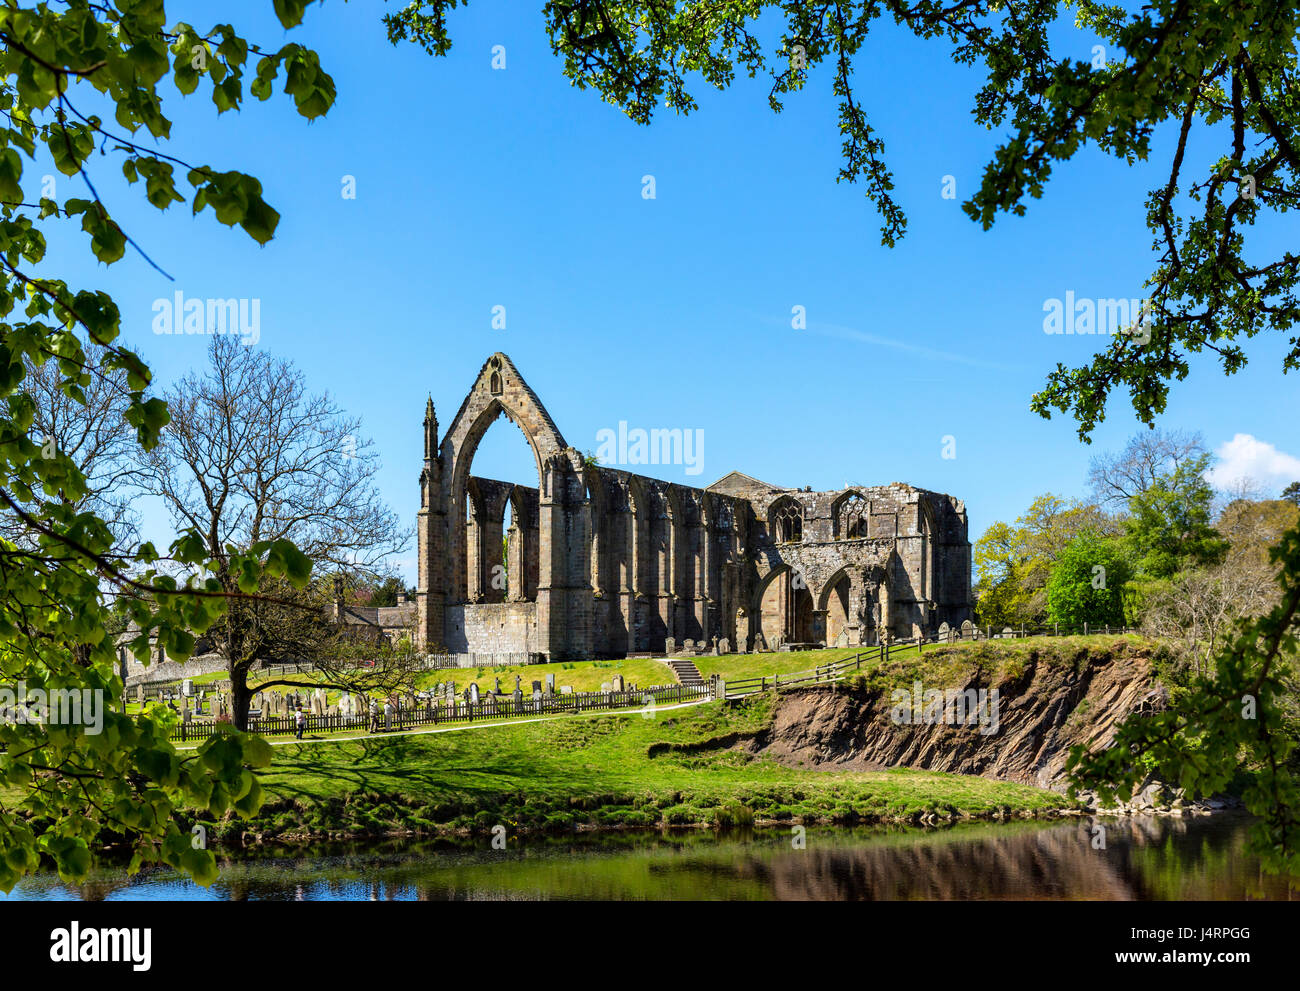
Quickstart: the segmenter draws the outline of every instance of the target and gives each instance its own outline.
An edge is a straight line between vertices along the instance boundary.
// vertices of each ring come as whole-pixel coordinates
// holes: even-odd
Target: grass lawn
[[[644,687],[676,684],[670,668],[661,660],[629,658],[622,659],[507,666],[445,669],[423,672],[418,679],[421,688],[450,680],[455,681],[457,692],[462,692],[472,682],[477,682],[481,691],[493,689],[495,678],[500,677],[502,691],[511,692],[515,687],[515,674],[521,678],[521,686],[526,695],[531,695],[531,681],[536,680],[545,684],[547,673],[554,673],[556,686],[570,685],[577,691],[597,691],[616,674],[621,674],[626,683]]]
[[[860,651],[875,648],[832,648],[831,649],[791,652],[773,652],[757,654],[729,654],[716,657],[706,656],[693,659],[698,669],[706,679],[715,672],[727,680],[784,674],[812,669],[830,662],[852,657]]]
[[[729,706],[712,703],[657,715],[587,716],[530,724],[342,743],[276,746],[272,766],[259,774],[267,799],[256,821],[223,823],[217,831],[279,833],[470,829],[567,828],[577,825],[640,826],[773,820],[886,821],[932,812],[951,817],[988,815],[996,811],[1047,811],[1067,804],[1061,796],[1039,789],[975,777],[899,769],[876,773],[816,771],[785,767],[732,746],[736,741],[768,724],[773,699],[764,696]]]

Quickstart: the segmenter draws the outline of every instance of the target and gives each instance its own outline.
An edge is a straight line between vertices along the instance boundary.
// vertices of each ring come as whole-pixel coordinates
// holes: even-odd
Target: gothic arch
[[[645,588],[644,570],[646,561],[649,532],[649,502],[645,488],[640,478],[634,475],[627,475],[627,494],[629,514],[627,540],[628,553],[629,587],[631,591],[638,594],[643,592]]]
[[[534,489],[517,484],[511,491],[509,501],[511,517],[507,553],[507,598],[511,601],[535,601],[537,594],[539,559],[538,507]]]
[[[844,565],[837,569],[821,586],[816,599],[818,609],[823,611],[827,608],[833,588],[843,580],[850,577],[851,565]]]
[[[608,563],[610,559],[609,538],[607,523],[609,500],[604,479],[600,470],[591,466],[584,466],[583,478],[589,518],[590,552],[589,566],[591,586],[594,592],[603,595],[608,586]]]
[[[918,531],[921,541],[919,587],[917,591],[917,599],[923,602],[929,602],[935,599],[937,557],[936,550],[936,529],[932,508],[921,499],[918,503]]]
[[[779,497],[769,505],[767,513],[768,532],[770,540],[774,543],[802,543],[806,511],[801,501],[788,494]]]
[[[859,539],[869,536],[869,521],[870,503],[863,494],[855,490],[850,490],[838,498],[832,505],[833,537],[838,540]]]
[[[505,355],[497,352],[485,363],[443,438],[440,450],[443,477],[447,482],[445,493],[447,512],[453,524],[450,529],[449,555],[453,568],[448,585],[454,600],[464,601],[470,590],[466,566],[467,550],[465,526],[456,524],[465,519],[469,473],[477,447],[490,427],[503,415],[521,430],[532,451],[538,472],[538,488],[544,499],[548,473],[544,468],[551,459],[566,454],[567,446],[546,410]]]
[[[480,601],[483,597],[485,585],[483,571],[483,557],[481,543],[484,538],[486,517],[484,501],[475,478],[469,477],[466,481],[464,499],[457,518],[462,540],[464,561],[457,564],[458,597],[466,601]]]
[[[787,643],[811,642],[814,634],[813,625],[814,602],[806,580],[800,571],[785,563],[773,568],[759,583],[755,592],[753,615],[767,648],[775,649],[778,640]]]

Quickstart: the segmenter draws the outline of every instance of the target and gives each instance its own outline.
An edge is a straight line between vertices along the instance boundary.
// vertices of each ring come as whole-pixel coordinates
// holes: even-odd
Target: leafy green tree
[[[1052,622],[1071,627],[1079,627],[1086,623],[1093,627],[1125,625],[1124,588],[1131,575],[1131,566],[1118,540],[1101,538],[1091,534],[1084,534],[1075,538],[1055,560],[1046,592],[1048,616]]]
[[[374,590],[369,599],[368,605],[379,607],[392,607],[398,605],[398,596],[406,594],[406,589],[401,579],[395,576],[388,576]]]
[[[1294,481],[1287,486],[1282,492],[1280,498],[1297,506],[1300,506],[1300,481]]]
[[[1046,587],[1057,557],[1079,534],[1117,535],[1120,531],[1118,521],[1095,504],[1069,501],[1049,493],[1037,498],[1012,526],[999,521],[991,525],[973,547],[974,564],[979,577],[976,585],[977,601],[977,618],[981,624],[999,626],[1041,623],[1047,616]]]
[[[229,598],[248,595],[266,578],[306,585],[311,563],[287,540],[256,541],[223,562],[238,577],[234,591],[221,587],[202,539],[193,530],[181,535],[165,557],[147,543],[126,554],[115,548],[112,528],[86,501],[93,491],[75,461],[63,450],[44,457],[40,438],[30,437],[36,417],[31,370],[55,368],[61,393],[83,406],[95,381],[124,379],[128,398],[120,412],[142,450],[154,447],[169,416],[163,401],[147,396],[150,374],[138,355],[121,346],[119,310],[108,294],[38,273],[45,258],[46,232],[66,223],[79,226],[95,259],[113,265],[134,243],[96,193],[92,171],[113,164],[159,211],[184,201],[265,245],[279,221],[257,179],[245,173],[185,162],[156,148],[171,137],[160,88],[167,80],[188,97],[204,86],[219,113],[238,108],[246,92],[266,100],[280,75],[300,114],[310,119],[326,112],[335,90],[314,53],[292,41],[270,51],[252,44],[227,23],[202,31],[184,22],[168,23],[163,0],[79,1],[23,6],[12,0],[0,9],[0,460],[0,508],[24,533],[23,546],[0,537],[0,702],[6,710],[0,733],[0,887],[7,891],[46,855],[66,880],[83,878],[107,836],[131,848],[130,870],[159,859],[207,884],[216,877],[214,856],[179,826],[174,811],[185,805],[213,816],[254,813],[262,798],[253,770],[269,762],[270,748],[259,738],[220,733],[183,756],[169,742],[165,715],[125,716],[113,642],[106,631],[126,617],[140,633],[129,645],[138,658],[147,659],[152,636],[174,657],[187,657],[195,637],[218,621]],[[59,173],[88,190],[81,197],[30,196],[22,187],[30,165],[39,176],[47,154]],[[37,692],[80,698],[102,715],[102,722],[42,708]],[[302,0],[276,0],[274,6],[284,29],[300,23]],[[112,123],[85,108],[110,105]]]
[[[1209,565],[1221,560],[1228,546],[1211,524],[1214,492],[1203,474],[1209,466],[1209,454],[1182,461],[1173,472],[1158,475],[1152,484],[1129,501],[1130,515],[1124,519],[1123,526],[1133,549],[1140,573],[1148,577],[1167,578],[1183,567]]]

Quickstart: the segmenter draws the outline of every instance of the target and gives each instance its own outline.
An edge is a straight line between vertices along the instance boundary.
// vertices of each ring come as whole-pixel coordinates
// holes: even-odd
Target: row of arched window
[[[869,536],[870,502],[859,493],[852,492],[839,500],[833,511],[833,539],[842,540],[864,539]],[[803,537],[805,511],[802,502],[791,496],[784,496],[773,504],[769,512],[769,532],[776,543],[799,543]],[[928,536],[932,528],[928,511],[921,514],[921,531]]]
[[[795,543],[803,541],[804,507],[797,499],[786,495],[774,503],[769,514],[769,531],[776,543]],[[868,537],[869,501],[857,493],[851,493],[838,503],[834,516],[834,539],[859,539]]]

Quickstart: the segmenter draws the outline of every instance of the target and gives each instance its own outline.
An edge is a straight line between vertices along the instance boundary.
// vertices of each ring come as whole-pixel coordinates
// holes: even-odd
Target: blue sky
[[[725,94],[695,88],[702,109],[685,119],[666,112],[647,129],[567,82],[548,47],[538,3],[483,3],[452,15],[453,52],[442,60],[387,42],[376,2],[312,6],[301,29],[283,32],[265,1],[175,6],[202,30],[218,15],[267,48],[293,39],[317,49],[339,92],[329,116],[309,126],[282,95],[218,118],[205,91],[165,104],[174,121],[172,155],[256,174],[282,218],[276,238],[264,247],[181,204],[160,215],[122,182],[111,158],[93,175],[114,216],[176,281],[170,282],[133,253],[109,268],[95,262],[78,231],[51,237],[50,267],[76,285],[110,291],[122,307],[127,336],[165,384],[204,361],[205,338],[152,335],[153,301],[173,296],[260,299],[262,346],[297,363],[314,390],[327,390],[362,421],[383,457],[381,492],[408,523],[415,519],[424,399],[431,393],[445,429],[486,356],[507,351],[573,447],[594,452],[599,430],[629,427],[703,430],[702,473],[664,465],[649,472],[699,486],[736,469],[777,484],[821,488],[905,481],[965,498],[974,540],[992,520],[1016,517],[1037,494],[1084,495],[1089,455],[1120,446],[1139,425],[1118,396],[1090,448],[1078,443],[1072,421],[1036,417],[1027,404],[1057,361],[1076,366],[1105,338],[1044,335],[1043,302],[1051,297],[1137,297],[1153,262],[1142,202],[1167,167],[1166,144],[1136,168],[1087,151],[1057,171],[1043,198],[984,233],[960,211],[1001,135],[981,129],[969,116],[978,75],[949,63],[939,48],[883,29],[860,62],[857,90],[887,146],[910,231],[894,250],[879,245],[879,219],[859,187],[834,182],[840,162],[835,105],[824,68],[774,116],[760,84],[742,80]],[[1201,431],[1210,445],[1275,490],[1300,463],[1296,391],[1279,370],[1284,341],[1252,341],[1250,366],[1228,379],[1203,355],[1172,395],[1162,426]],[[536,479],[523,436],[502,419],[481,445],[474,473],[516,480]],[[146,508],[146,535],[165,543],[170,531],[164,515]],[[58,199],[84,194],[77,180],[59,177]],[[492,69],[492,46],[505,45],[506,69]],[[493,306],[506,307],[506,329],[491,328]],[[806,308],[807,329],[791,328],[794,306]],[[355,176],[356,199],[342,198],[343,176]],[[644,175],[654,175],[656,198],[642,198]],[[956,438],[956,458],[942,458],[944,437]],[[950,174],[958,199],[940,196]],[[1286,231],[1259,243],[1276,251]],[[1093,39],[1072,40],[1086,59]]]

